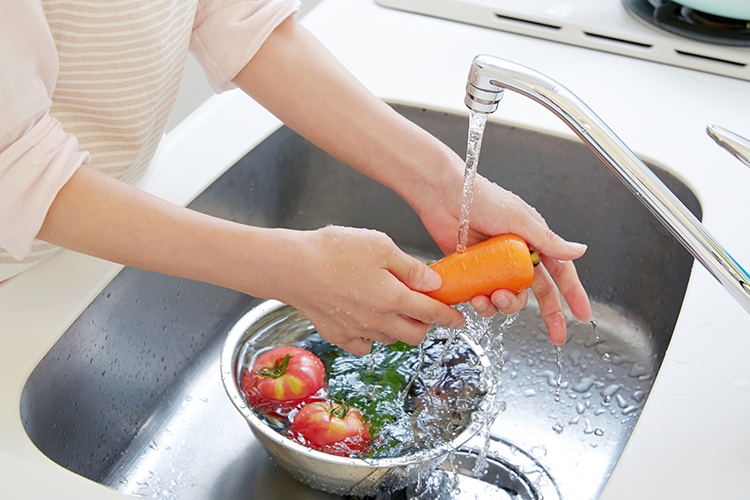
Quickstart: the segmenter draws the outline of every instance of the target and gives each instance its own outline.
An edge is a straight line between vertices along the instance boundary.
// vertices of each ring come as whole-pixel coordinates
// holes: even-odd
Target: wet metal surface
[[[209,285],[126,268],[108,285],[45,356],[28,380],[19,408],[28,434],[43,453],[71,471],[136,497],[188,499],[241,499],[336,498],[303,486],[270,461],[224,393],[219,370],[220,345],[234,323],[261,300]],[[576,500],[598,497],[631,432],[662,360],[676,322],[693,259],[584,145],[579,143],[498,124],[488,124],[478,172],[520,195],[543,214],[551,228],[567,239],[586,243],[590,249],[578,263],[580,277],[595,302],[594,316],[599,321],[599,341],[594,338],[591,326],[570,322],[571,334],[563,350],[563,385],[560,403],[554,402],[555,351],[545,339],[532,303],[505,336],[505,362],[499,394],[508,404],[491,429],[498,442],[510,443],[507,455],[529,458],[550,477],[562,498]],[[191,204],[194,209],[241,222],[261,226],[312,229],[331,224],[374,228],[387,232],[403,249],[420,256],[441,256],[414,212],[395,194],[328,156],[284,127],[230,169]],[[461,154],[465,149],[468,118],[408,108],[398,108]],[[674,177],[654,169],[699,218],[701,209],[692,193]],[[532,483],[538,472],[523,470]]]

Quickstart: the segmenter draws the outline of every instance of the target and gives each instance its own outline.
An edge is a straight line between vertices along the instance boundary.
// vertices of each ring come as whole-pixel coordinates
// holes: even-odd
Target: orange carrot
[[[440,289],[426,294],[446,304],[451,305],[467,302],[475,296],[484,295],[488,296],[497,289],[507,289],[517,294],[530,287],[534,277],[534,267],[538,262],[538,256],[530,249],[521,237],[511,234],[505,234],[496,236],[468,248],[465,252],[452,254],[430,265],[442,278],[442,285]]]

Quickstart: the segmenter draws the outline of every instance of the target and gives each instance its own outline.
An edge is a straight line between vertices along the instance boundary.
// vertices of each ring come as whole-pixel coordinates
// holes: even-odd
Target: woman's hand
[[[434,137],[399,115],[371,93],[359,82],[301,25],[290,18],[277,27],[250,62],[232,81],[293,129],[326,151],[363,173],[394,190],[413,206],[444,253],[454,253],[456,245],[463,169],[463,162],[456,154]],[[562,292],[575,317],[585,321],[590,315],[590,306],[571,261],[584,253],[586,247],[567,243],[552,233],[537,212],[517,197],[479,177],[471,219],[470,242],[474,243],[493,235],[510,232],[521,236],[541,254],[544,267],[538,268],[533,286],[552,342],[558,344],[565,340],[565,323],[558,289]],[[500,289],[488,297],[477,297],[471,302],[481,314],[488,316],[499,310],[508,313],[520,309],[527,300],[525,292],[516,296]],[[318,311],[318,321],[323,320],[323,312]]]
[[[464,319],[461,313],[420,293],[438,289],[441,283],[440,276],[424,264],[401,251],[388,236],[377,231],[329,226],[318,230],[299,233],[302,250],[291,267],[284,273],[292,279],[280,278],[279,299],[294,306],[313,323],[323,338],[357,355],[370,353],[371,341],[390,343],[400,340],[415,346],[423,340],[429,327],[434,324],[449,327],[463,326]]]
[[[538,301],[542,317],[547,328],[550,340],[555,345],[564,344],[566,337],[566,325],[560,293],[564,297],[573,315],[581,321],[589,321],[591,314],[589,299],[579,280],[572,260],[581,257],[586,249],[585,245],[567,242],[550,230],[541,215],[519,197],[477,174],[474,199],[470,221],[469,246],[496,234],[513,233],[523,237],[541,257],[541,263],[535,270],[535,278],[531,288]],[[426,197],[415,206],[425,225],[435,240],[446,254],[454,253],[456,247],[460,205],[461,185],[454,175],[451,180],[439,183],[443,192],[440,196],[433,194],[433,199],[443,200],[440,204],[430,203]],[[517,311],[526,304],[528,298],[526,292],[516,295],[506,290],[497,290],[490,297],[480,296],[473,299],[472,304],[476,311],[483,316],[493,316],[498,310],[508,315]],[[458,186],[447,187],[457,182]]]

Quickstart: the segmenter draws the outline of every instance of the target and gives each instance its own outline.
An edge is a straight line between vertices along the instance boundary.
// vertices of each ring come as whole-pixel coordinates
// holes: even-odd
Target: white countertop
[[[578,95],[643,159],[672,171],[695,191],[703,207],[703,222],[739,263],[750,266],[750,233],[746,230],[750,209],[750,170],[714,144],[704,131],[709,122],[750,137],[750,82],[733,79],[382,8],[370,0],[325,0],[303,20],[331,51],[377,95],[388,101],[465,114],[463,96],[466,76],[473,56],[485,53],[520,62],[556,79]],[[601,499],[607,500],[641,498],[734,498],[747,494],[750,478],[750,317],[699,264],[694,267],[683,308],[662,368],[631,439]],[[4,341],[0,357],[0,476],[4,497],[21,499],[49,497],[84,499],[123,498],[116,493],[62,469],[39,452],[25,434],[18,411],[23,384],[37,363],[77,316],[119,270],[119,266],[66,251],[0,285],[0,335]],[[168,135],[164,154],[145,188],[173,202],[185,204],[278,126],[277,121],[239,91],[214,96]],[[540,106],[518,95],[506,95],[492,119],[573,137],[561,121]]]

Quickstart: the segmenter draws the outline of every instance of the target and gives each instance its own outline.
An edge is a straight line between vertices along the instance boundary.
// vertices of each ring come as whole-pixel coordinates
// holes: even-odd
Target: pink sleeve
[[[197,11],[190,44],[190,50],[205,70],[210,85],[215,92],[221,92],[235,87],[231,81],[250,60],[273,30],[287,18],[299,11],[299,0],[200,0]]]
[[[54,43],[39,0],[18,0],[4,5],[0,23],[0,127],[0,245],[14,258],[20,260],[30,251],[32,242],[41,227],[47,212],[57,193],[81,164],[88,161],[88,153],[78,151],[78,141],[71,135],[64,132],[59,122],[47,114],[57,77],[58,63]]]

